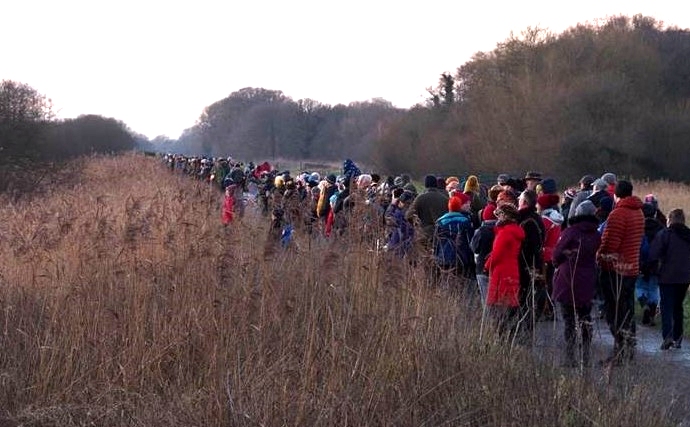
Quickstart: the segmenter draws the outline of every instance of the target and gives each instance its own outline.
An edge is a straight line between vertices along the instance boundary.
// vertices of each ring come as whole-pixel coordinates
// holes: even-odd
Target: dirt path
[[[644,387],[648,386],[653,389],[651,395],[662,408],[669,408],[670,423],[678,422],[678,426],[690,426],[690,342],[685,342],[683,348],[663,351],[659,349],[661,342],[661,334],[659,328],[637,325],[637,349],[634,363],[627,367],[605,368],[596,363],[608,355],[613,347],[613,338],[605,321],[596,319],[594,327],[592,366],[581,371],[575,368],[563,369],[575,375],[585,375],[601,385],[606,389],[625,393],[631,391],[627,388],[631,383]],[[538,322],[536,329],[534,351],[535,355],[546,364],[556,367],[561,365],[564,342],[562,321]]]

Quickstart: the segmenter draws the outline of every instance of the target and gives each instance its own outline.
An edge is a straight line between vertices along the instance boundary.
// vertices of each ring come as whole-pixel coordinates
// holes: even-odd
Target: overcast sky
[[[441,72],[452,72],[479,51],[489,51],[510,36],[511,31],[518,34],[529,26],[545,28],[556,34],[573,25],[622,14],[632,16],[638,13],[655,18],[667,25],[690,29],[690,6],[675,0],[582,0],[578,2],[539,1],[367,0],[332,1],[324,0],[159,1],[145,0],[5,0],[0,8],[3,18],[0,27],[0,78],[23,82],[52,99],[58,116],[66,119],[83,114],[97,114],[123,120],[130,128],[151,138],[163,134],[176,139],[183,129],[193,126],[204,107],[244,87],[258,87],[282,91],[293,99],[310,98],[333,105],[382,97],[399,107],[409,107],[424,100],[427,87],[435,85]]]

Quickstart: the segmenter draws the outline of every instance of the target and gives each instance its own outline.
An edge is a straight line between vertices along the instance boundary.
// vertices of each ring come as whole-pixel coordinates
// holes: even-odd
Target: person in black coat
[[[489,206],[482,211],[482,222],[480,226],[474,233],[470,243],[470,247],[475,255],[476,274],[482,305],[485,306],[489,282],[488,271],[485,267],[485,261],[491,252],[493,244],[497,219],[492,205],[486,205]]]
[[[543,258],[542,254],[545,232],[545,228],[542,220],[536,209],[537,193],[532,190],[524,190],[518,198],[519,210],[518,223],[525,232],[525,238],[522,244],[519,258],[520,274],[520,305],[526,320],[525,324],[527,331],[531,331],[534,323],[539,315],[536,311],[538,301],[546,297],[546,289],[543,277]]]
[[[649,258],[650,262],[657,262],[659,266],[659,283],[661,298],[662,335],[663,339],[661,349],[680,348],[683,335],[683,304],[690,281],[690,229],[685,224],[685,216],[682,209],[674,209],[669,213],[667,222],[668,227],[660,231],[654,239],[651,245]]]

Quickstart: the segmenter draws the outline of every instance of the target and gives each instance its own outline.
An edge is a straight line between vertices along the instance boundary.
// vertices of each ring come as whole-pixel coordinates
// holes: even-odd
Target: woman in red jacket
[[[522,242],[525,238],[525,231],[517,224],[518,212],[517,208],[511,204],[503,204],[495,210],[498,221],[495,227],[495,236],[491,251],[485,263],[485,267],[489,273],[489,283],[487,299],[487,304],[491,311],[498,320],[499,324],[499,333],[502,334],[513,329],[517,317],[519,306],[518,296],[520,287],[520,280],[518,259]]]

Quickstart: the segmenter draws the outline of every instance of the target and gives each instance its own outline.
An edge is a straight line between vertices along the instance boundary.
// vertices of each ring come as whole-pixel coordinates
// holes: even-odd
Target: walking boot
[[[644,305],[643,307],[642,320],[642,325],[644,325],[649,326],[651,321],[651,313],[650,306],[648,305]]]
[[[650,311],[649,318],[649,326],[656,326],[655,319],[658,313],[658,305],[655,303],[650,303],[649,306],[649,313]]]

